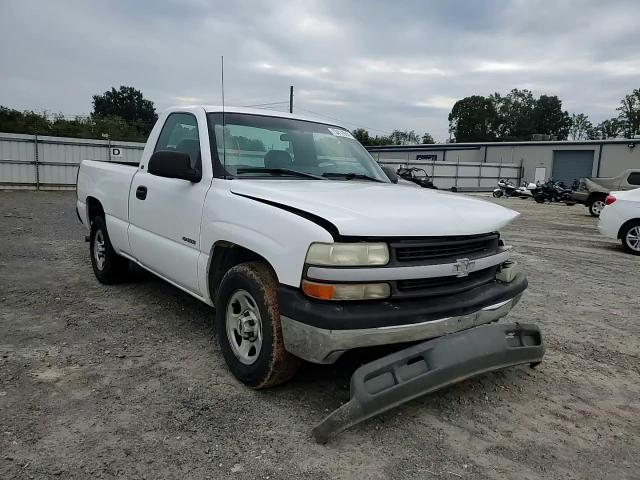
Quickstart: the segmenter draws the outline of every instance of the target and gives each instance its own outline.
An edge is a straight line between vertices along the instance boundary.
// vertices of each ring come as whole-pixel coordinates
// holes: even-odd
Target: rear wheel
[[[626,251],[632,254],[636,255],[640,255],[640,219],[625,226],[621,233],[621,240],[622,244]]]
[[[245,384],[256,389],[268,388],[289,380],[296,372],[300,363],[299,359],[285,350],[277,298],[277,281],[275,275],[267,265],[259,262],[248,262],[233,267],[224,276],[220,284],[216,300],[216,334],[227,365],[236,378]]]
[[[596,197],[590,202],[588,206],[590,214],[595,217],[599,217],[602,211],[605,206],[605,198],[603,197]]]
[[[96,277],[101,283],[108,284],[120,283],[125,278],[129,265],[129,261],[116,253],[110,241],[104,218],[98,215],[93,221],[91,225],[90,238],[90,253],[93,270]]]

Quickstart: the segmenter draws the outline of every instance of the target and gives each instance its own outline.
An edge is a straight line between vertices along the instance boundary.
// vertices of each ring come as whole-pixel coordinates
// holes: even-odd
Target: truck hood
[[[231,193],[279,205],[295,208],[322,218],[334,224],[341,235],[350,236],[391,237],[469,235],[485,233],[499,230],[519,215],[517,212],[477,198],[449,192],[391,184],[355,181],[273,180],[247,180],[233,179],[230,186]]]

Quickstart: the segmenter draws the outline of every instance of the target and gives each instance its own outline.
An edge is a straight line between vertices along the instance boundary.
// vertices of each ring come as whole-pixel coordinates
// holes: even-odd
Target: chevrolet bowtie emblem
[[[454,271],[457,277],[463,277],[468,276],[470,272],[474,270],[475,265],[475,261],[470,261],[467,257],[462,259],[457,259],[454,265]]]

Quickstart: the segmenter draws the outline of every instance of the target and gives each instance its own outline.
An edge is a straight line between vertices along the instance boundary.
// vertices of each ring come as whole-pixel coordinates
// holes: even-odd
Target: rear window
[[[640,185],[640,172],[632,172],[634,173],[630,173],[627,182],[632,185]]]

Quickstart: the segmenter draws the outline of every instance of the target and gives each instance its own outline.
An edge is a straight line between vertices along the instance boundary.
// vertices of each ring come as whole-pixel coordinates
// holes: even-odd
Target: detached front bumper
[[[478,289],[444,297],[398,302],[388,301],[362,304],[340,305],[300,298],[289,290],[280,290],[281,320],[285,347],[289,352],[307,361],[324,364],[334,363],[344,352],[355,348],[376,346],[430,339],[495,321],[505,316],[518,302],[527,286],[526,277],[522,273],[509,283],[494,282],[491,286],[483,286]],[[299,300],[292,304],[292,298]]]
[[[317,443],[326,443],[331,436],[360,422],[418,397],[479,374],[521,364],[537,365],[543,359],[544,347],[540,331],[536,325],[501,324],[482,326],[427,341],[376,360],[359,368],[351,378],[351,400],[333,412],[312,431]]]

